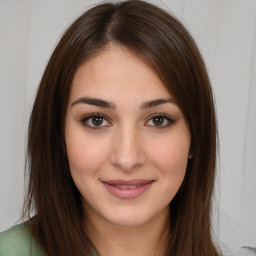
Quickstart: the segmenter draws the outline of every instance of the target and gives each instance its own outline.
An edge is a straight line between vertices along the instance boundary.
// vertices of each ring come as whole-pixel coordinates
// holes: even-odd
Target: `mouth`
[[[142,185],[113,185],[111,186],[115,186],[122,189],[134,189],[139,187]]]
[[[111,195],[121,199],[131,199],[136,198],[143,194],[144,193],[151,187],[154,182],[154,180],[131,180],[127,181],[123,180],[105,180],[107,181],[102,181],[103,184]]]

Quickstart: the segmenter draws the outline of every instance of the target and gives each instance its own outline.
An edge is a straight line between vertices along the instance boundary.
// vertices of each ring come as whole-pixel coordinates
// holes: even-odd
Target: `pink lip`
[[[138,197],[149,189],[152,184],[153,184],[154,180],[105,180],[107,181],[102,181],[103,184],[112,195],[121,199],[132,199]],[[121,188],[116,186],[119,185],[133,186],[135,185],[138,187],[134,188]]]

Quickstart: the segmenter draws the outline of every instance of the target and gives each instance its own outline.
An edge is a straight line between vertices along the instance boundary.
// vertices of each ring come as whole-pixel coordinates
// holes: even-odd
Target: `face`
[[[184,178],[189,155],[191,138],[187,124],[180,109],[157,75],[140,59],[123,46],[111,46],[81,65],[75,74],[72,84],[65,125],[65,136],[67,151],[71,174],[75,184],[82,195],[83,208],[89,219],[99,220],[119,226],[131,227],[142,225],[162,216],[169,214],[169,204],[179,189]]]

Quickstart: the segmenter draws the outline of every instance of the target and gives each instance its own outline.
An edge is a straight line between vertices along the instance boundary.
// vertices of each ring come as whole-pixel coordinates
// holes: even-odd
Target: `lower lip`
[[[153,183],[153,181],[146,184],[144,184],[136,188],[132,188],[122,189],[116,186],[105,183],[103,183],[109,192],[116,197],[117,197],[121,199],[131,199],[139,197],[142,194],[148,190]]]

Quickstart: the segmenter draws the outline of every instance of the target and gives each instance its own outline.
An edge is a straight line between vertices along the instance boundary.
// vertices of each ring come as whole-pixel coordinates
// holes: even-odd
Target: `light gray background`
[[[207,64],[216,100],[219,127],[220,147],[220,154],[218,171],[219,175],[216,185],[215,216],[215,233],[228,253],[236,251],[243,245],[256,247],[256,170],[254,163],[256,156],[256,10],[256,0],[164,0],[154,0],[150,2],[172,11],[188,28],[196,40]],[[46,63],[53,49],[65,28],[83,11],[99,1],[72,0],[0,0],[0,118],[1,122],[0,131],[0,231],[15,224],[20,217],[24,190],[23,176],[24,172],[24,160],[26,140],[26,132],[28,120],[36,90]]]

